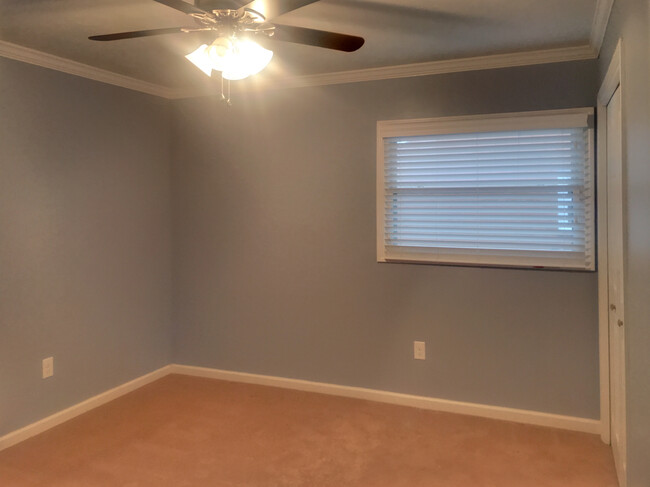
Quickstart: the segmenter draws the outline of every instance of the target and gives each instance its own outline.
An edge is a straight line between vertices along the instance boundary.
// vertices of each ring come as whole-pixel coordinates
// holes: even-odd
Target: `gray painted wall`
[[[376,263],[375,248],[375,129],[377,120],[594,106],[596,89],[596,63],[588,61],[345,85],[235,94],[231,109],[205,98],[174,103],[173,191],[174,203],[175,361],[179,363],[319,381],[592,418],[599,417],[597,297],[597,274]],[[427,361],[413,361],[412,340],[427,341]]]
[[[0,58],[0,435],[13,430],[169,363],[170,355],[171,277],[169,147],[169,108],[166,101],[127,90]],[[55,357],[55,377],[41,380],[41,360],[50,355]]]
[[[627,258],[625,286],[626,298],[626,341],[628,448],[628,487],[650,487],[650,267],[650,130],[650,96],[648,90],[650,83],[650,40],[648,36],[650,10],[647,0],[616,0],[599,63],[601,80],[605,74],[618,39],[623,38],[623,121],[626,132],[624,142],[627,153],[626,165],[627,203]]]

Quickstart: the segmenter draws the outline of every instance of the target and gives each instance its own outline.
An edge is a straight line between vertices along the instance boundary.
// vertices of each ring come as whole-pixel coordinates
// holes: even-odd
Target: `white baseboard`
[[[41,433],[84,413],[100,406],[156,380],[169,374],[171,370],[172,366],[168,365],[88,399],[68,408],[58,412],[43,419],[12,432],[4,436],[0,437],[0,451]]]
[[[595,434],[601,434],[601,424],[600,420],[559,415],[518,409],[462,402],[355,387],[247,373],[175,364],[171,364],[116,387],[6,435],[0,438],[0,451],[41,433],[69,420],[172,373],[245,383],[255,384],[360,399],[430,410],[475,416]]]
[[[373,401],[436,411],[455,413],[555,428],[595,434],[600,434],[601,430],[600,420],[560,415],[533,411],[455,401],[362,388],[323,383],[246,373],[200,367],[172,364],[170,373],[187,375],[277,387]]]

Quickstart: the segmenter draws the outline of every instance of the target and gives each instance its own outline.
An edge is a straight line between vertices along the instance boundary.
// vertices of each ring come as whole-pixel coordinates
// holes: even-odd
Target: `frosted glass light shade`
[[[258,73],[266,67],[273,57],[273,52],[262,47],[250,40],[238,41],[235,48],[234,55],[229,64],[226,68],[222,70],[224,78],[231,80],[239,80]]]
[[[185,57],[210,77],[213,70],[221,71],[224,78],[230,80],[239,80],[258,73],[266,67],[273,57],[273,52],[262,47],[252,41],[220,37],[209,46],[204,44],[196,50]]]
[[[210,76],[213,68],[212,63],[207,51],[209,47],[205,44],[203,44],[193,52],[185,56],[185,57],[207,75]]]

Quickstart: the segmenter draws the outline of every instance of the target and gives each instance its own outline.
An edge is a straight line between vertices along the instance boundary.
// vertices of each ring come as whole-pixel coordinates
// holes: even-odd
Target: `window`
[[[382,262],[418,262],[595,270],[594,206],[593,109],[572,109],[486,116],[390,121],[378,122],[377,196],[378,260]]]

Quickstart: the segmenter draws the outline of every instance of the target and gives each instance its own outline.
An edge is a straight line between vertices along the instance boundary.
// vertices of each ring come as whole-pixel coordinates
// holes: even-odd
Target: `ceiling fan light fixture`
[[[222,79],[231,80],[242,79],[260,72],[266,67],[273,57],[273,52],[262,47],[252,41],[251,37],[262,38],[346,52],[355,52],[365,43],[363,38],[339,33],[287,25],[274,24],[272,19],[318,1],[314,0],[254,0],[244,5],[239,2],[212,2],[176,0],[153,0],[158,3],[165,5],[190,16],[194,22],[194,26],[150,29],[89,36],[91,41],[115,41],[160,35],[201,32],[202,36],[213,35],[217,38],[209,45],[203,44],[185,57],[209,77],[215,69],[222,72]],[[243,39],[238,38],[242,33]]]
[[[236,38],[220,37],[208,46],[204,44],[185,57],[207,75],[211,76],[213,69],[222,72],[223,78],[229,80],[240,80],[260,72],[268,65],[273,56],[273,52],[248,39],[242,40]]]

